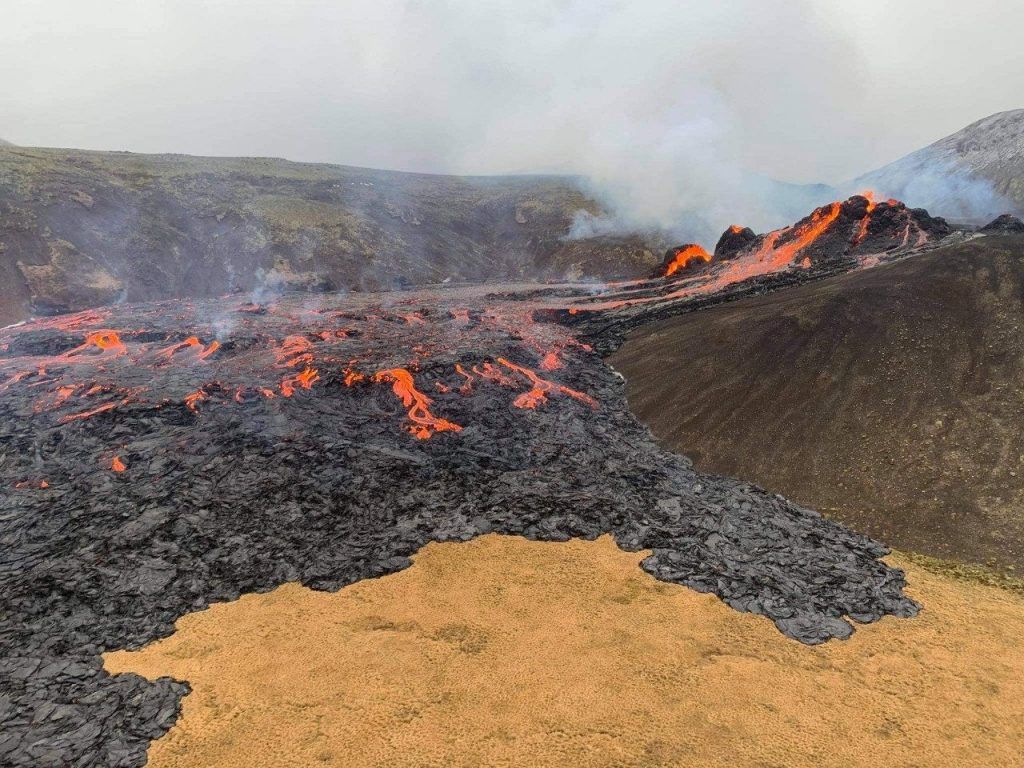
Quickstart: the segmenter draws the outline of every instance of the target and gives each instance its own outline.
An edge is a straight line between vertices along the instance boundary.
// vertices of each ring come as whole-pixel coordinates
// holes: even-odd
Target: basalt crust
[[[809,645],[851,636],[854,624],[916,615],[919,605],[903,593],[903,572],[882,562],[887,547],[747,482],[696,472],[688,459],[661,448],[627,408],[622,379],[598,356],[638,323],[719,300],[859,266],[849,245],[862,227],[867,233],[858,247],[926,245],[948,232],[944,223],[894,202],[873,208],[863,196],[821,208],[795,225],[757,237],[746,251],[701,275],[609,285],[595,297],[592,287],[499,285],[373,294],[278,295],[118,305],[0,330],[0,576],[5,602],[0,622],[0,685],[11,694],[0,740],[0,758],[11,765],[141,766],[147,744],[172,726],[187,687],[171,680],[106,675],[98,654],[142,645],[170,633],[177,618],[208,605],[293,582],[328,591],[408,567],[410,556],[430,541],[466,540],[492,532],[556,542],[611,534],[624,551],[650,550],[641,567],[659,580],[714,594],[735,610],[766,616],[784,634]]]

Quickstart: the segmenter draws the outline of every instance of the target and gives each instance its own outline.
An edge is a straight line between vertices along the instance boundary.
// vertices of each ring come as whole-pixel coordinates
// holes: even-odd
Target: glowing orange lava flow
[[[119,405],[125,404],[124,401],[118,402],[108,403],[91,410],[61,417],[59,423],[63,424],[78,420],[82,420],[87,419],[97,414],[111,410],[115,408]]]
[[[513,388],[517,385],[514,380],[499,369],[490,362],[485,362],[480,366],[472,366],[473,373],[482,378],[507,387]]]
[[[111,465],[111,469],[115,472],[119,473],[124,472],[127,468],[124,462],[117,456],[115,456],[112,461]]]
[[[758,254],[759,259],[769,255],[772,264],[779,267],[785,266],[793,261],[796,255],[816,241],[840,215],[842,205],[838,202],[834,202],[829,205],[815,210],[811,216],[808,222],[797,227],[794,233],[795,237],[783,245],[776,248],[776,243],[781,235],[786,230],[777,230],[769,234]]]
[[[304,389],[310,389],[315,382],[320,378],[317,369],[308,366],[299,373],[284,378],[280,384],[280,388],[283,396],[290,397],[294,394],[296,387],[300,387]]]
[[[598,407],[598,401],[586,394],[541,378],[534,371],[499,357],[498,362],[506,367],[527,377],[532,385],[532,389],[516,397],[513,403],[517,408],[534,409],[548,400],[548,395],[558,392],[566,395],[586,404],[595,409]]]
[[[65,353],[64,357],[69,357],[88,350],[93,347],[97,348],[104,352],[112,351],[117,355],[124,354],[127,350],[116,331],[106,330],[101,330],[89,334],[83,344]]]
[[[874,193],[869,190],[861,193],[862,197],[866,198],[868,202],[865,215],[862,219],[859,226],[858,231],[852,242],[854,246],[858,245],[866,238],[871,219],[871,216],[877,205],[874,199]]]
[[[466,371],[458,362],[455,366],[455,371],[465,379],[464,383],[459,387],[459,392],[464,395],[468,395],[472,392],[474,376]]]
[[[311,364],[313,359],[311,342],[302,335],[288,335],[275,351],[276,363],[278,367],[294,367],[300,364]]]
[[[408,410],[408,416],[413,423],[406,428],[418,439],[429,439],[435,432],[452,431],[457,432],[463,430],[460,425],[435,416],[428,410],[432,400],[416,389],[411,373],[402,367],[377,372],[373,377],[374,382],[391,382],[394,392]]]
[[[218,350],[220,346],[220,342],[214,339],[206,349],[199,354],[199,358],[205,360]]]
[[[175,353],[184,348],[189,348],[195,351],[199,350],[198,359],[206,359],[211,355],[220,347],[220,343],[216,340],[211,342],[209,346],[204,348],[203,343],[195,336],[191,336],[181,342],[175,344],[160,352],[160,355],[168,359],[172,358]]]
[[[672,261],[665,268],[664,277],[668,277],[684,269],[693,263],[698,262],[706,263],[711,261],[711,255],[706,252],[704,248],[697,244],[691,244],[677,250]]]
[[[546,353],[540,365],[540,368],[546,371],[552,371],[563,367],[558,351],[553,350]]]
[[[189,409],[194,412],[198,411],[198,403],[209,398],[209,396],[203,389],[199,389],[185,396],[184,402]]]

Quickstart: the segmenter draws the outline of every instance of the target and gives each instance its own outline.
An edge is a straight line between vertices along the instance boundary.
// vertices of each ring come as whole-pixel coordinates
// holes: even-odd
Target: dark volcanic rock
[[[30,324],[0,333],[0,630],[0,763],[7,765],[141,766],[146,745],[174,723],[184,684],[103,672],[98,654],[138,646],[170,633],[176,618],[210,604],[293,581],[327,591],[409,566],[408,557],[429,541],[465,540],[488,531],[553,541],[611,533],[624,550],[651,549],[642,566],[657,578],[717,594],[733,608],[768,616],[782,632],[809,644],[850,635],[851,622],[915,614],[918,606],[903,594],[903,573],[879,560],[887,548],[749,483],[697,472],[686,458],[664,451],[627,410],[621,379],[562,325],[532,322],[534,302],[478,293],[437,291],[388,296],[290,296],[259,311],[221,301],[133,305]]]
[[[1004,232],[1015,233],[1024,232],[1024,221],[1014,215],[1008,214],[1002,214],[981,228],[979,231],[989,233],[995,233]]]
[[[707,267],[713,257],[706,252],[702,246],[696,243],[687,243],[666,250],[661,264],[651,275],[651,279],[699,271]]]
[[[758,237],[751,228],[734,225],[723,232],[714,249],[714,258],[719,261],[733,258],[755,241]]]
[[[641,276],[649,273],[666,243],[658,232],[567,238],[579,215],[600,216],[602,209],[570,176],[462,177],[405,173],[262,158],[217,158],[0,146],[0,327],[42,312],[73,311],[125,301],[134,302],[183,297],[212,297],[233,291],[264,292],[272,288],[382,290],[453,280]]]
[[[1024,235],[995,233],[952,244],[872,269],[855,271],[764,296],[746,294],[738,301],[639,328],[609,361],[627,377],[630,407],[668,446],[687,452],[701,469],[749,478],[902,549],[948,559],[1024,569],[1024,474],[1022,470],[1024,401],[1024,336],[1021,332],[1024,285]]]

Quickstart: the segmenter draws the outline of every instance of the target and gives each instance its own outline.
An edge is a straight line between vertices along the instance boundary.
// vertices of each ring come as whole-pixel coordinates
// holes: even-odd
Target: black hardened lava
[[[849,636],[853,622],[916,614],[918,606],[903,594],[904,574],[880,561],[886,547],[741,480],[698,474],[686,458],[664,451],[627,410],[622,380],[562,325],[532,322],[530,302],[485,300],[482,293],[405,294],[402,305],[381,306],[383,297],[284,297],[265,307],[231,301],[129,306],[0,331],[0,764],[15,766],[139,766],[150,742],[173,726],[187,683],[105,673],[100,653],[140,646],[170,633],[177,618],[210,604],[295,581],[327,591],[409,566],[409,557],[429,541],[467,540],[490,531],[552,542],[611,533],[625,550],[651,549],[642,567],[659,579],[714,593],[737,610],[765,615],[788,636],[809,644]]]

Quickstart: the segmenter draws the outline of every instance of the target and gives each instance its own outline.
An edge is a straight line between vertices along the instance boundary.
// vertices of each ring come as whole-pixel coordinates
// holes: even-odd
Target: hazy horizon
[[[980,0],[970,8],[948,9],[928,0],[850,5],[841,0],[629,2],[621,0],[522,0],[514,6],[492,0],[382,0],[378,2],[169,2],[145,0],[133,4],[11,1],[6,8],[0,38],[0,64],[8,74],[0,101],[0,137],[18,145],[212,156],[254,156],[425,173],[460,174],[569,174],[585,177],[624,219],[665,223],[688,211],[769,220],[777,213],[749,187],[752,175],[798,183],[840,183],[911,152],[990,114],[1023,106],[1007,101],[1024,91],[1024,59],[1014,33],[1024,21],[1024,5],[1006,0]]]

